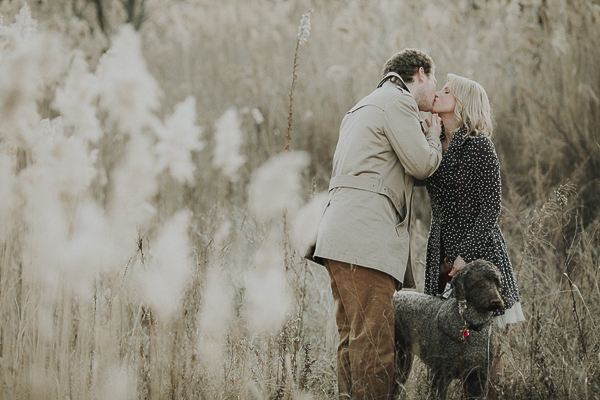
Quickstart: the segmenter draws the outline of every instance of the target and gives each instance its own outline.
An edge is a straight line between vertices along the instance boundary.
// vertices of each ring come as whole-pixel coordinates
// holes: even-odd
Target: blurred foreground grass
[[[527,321],[501,331],[506,369],[499,398],[549,399],[592,399],[600,397],[598,318],[600,143],[600,5],[594,1],[529,0],[525,1],[331,1],[322,3],[305,0],[142,1],[71,0],[31,2],[32,21],[20,13],[22,2],[3,0],[0,9],[4,17],[2,31],[1,127],[3,195],[0,278],[1,399],[108,398],[331,398],[336,390],[335,365],[336,328],[326,272],[303,260],[294,229],[309,230],[291,214],[270,214],[268,208],[281,203],[295,209],[327,188],[339,124],[346,110],[376,86],[384,60],[404,47],[420,47],[434,58],[440,88],[448,71],[475,79],[487,89],[497,122],[494,138],[503,169],[503,210],[500,221],[520,287]],[[135,59],[135,36],[140,38],[144,62],[114,75],[124,79],[112,89],[104,87],[87,97],[100,133],[96,139],[82,127],[83,116],[72,125],[56,99],[77,59],[71,51],[78,48],[91,73],[101,77],[102,54],[124,42],[121,57]],[[300,15],[312,7],[311,34],[299,53],[291,135],[291,150],[306,152],[310,157],[273,158],[284,150],[295,44]],[[429,221],[427,193],[417,190],[413,243],[415,267],[422,268]],[[229,152],[242,156],[232,176],[214,158],[222,144],[219,120],[242,138]],[[263,189],[257,206],[247,194],[268,159],[272,168],[262,172],[276,183]],[[170,170],[155,171],[161,143],[170,143],[181,151],[167,159]],[[406,399],[423,394],[424,368],[418,367],[406,388]],[[20,41],[34,30],[61,43]],[[167,135],[171,115],[173,132],[189,132],[187,145]],[[135,102],[106,103],[111,89],[123,100],[132,92]],[[130,20],[137,33],[122,34],[121,26]],[[186,178],[186,156],[193,165],[193,179]],[[71,144],[88,133],[81,147]],[[55,245],[62,232],[66,242]],[[194,97],[193,112],[186,99]],[[81,73],[75,82],[88,82]],[[148,104],[141,112],[134,104]],[[156,118],[166,127],[156,129]],[[458,385],[451,398],[460,396]]]

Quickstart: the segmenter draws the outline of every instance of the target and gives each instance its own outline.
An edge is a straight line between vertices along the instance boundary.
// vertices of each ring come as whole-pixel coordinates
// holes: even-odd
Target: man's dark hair
[[[389,72],[397,72],[407,84],[413,82],[413,75],[418,72],[419,68],[423,68],[426,75],[430,75],[434,71],[435,67],[433,60],[425,53],[417,49],[407,48],[395,54],[384,63],[383,74],[384,78]]]

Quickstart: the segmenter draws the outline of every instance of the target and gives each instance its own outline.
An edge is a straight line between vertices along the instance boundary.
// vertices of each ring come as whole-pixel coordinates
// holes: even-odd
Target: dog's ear
[[[499,280],[499,286],[501,289],[504,285],[504,280],[502,274],[498,271],[496,271],[498,280]]]
[[[497,284],[501,289],[504,285],[504,281],[502,275],[499,270],[493,263],[487,261],[485,262],[486,268],[489,272],[489,274],[494,277],[492,278]]]

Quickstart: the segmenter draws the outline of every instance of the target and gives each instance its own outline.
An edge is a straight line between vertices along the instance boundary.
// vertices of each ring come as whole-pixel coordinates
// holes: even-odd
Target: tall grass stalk
[[[315,10],[311,9],[306,13],[302,14],[301,22],[298,28],[298,32],[294,54],[292,73],[292,80],[289,97],[289,109],[287,122],[286,141],[286,151],[290,150],[291,135],[293,111],[293,94],[295,89],[297,78],[297,71],[299,64],[299,51],[302,44],[307,42],[311,28],[310,15]]]

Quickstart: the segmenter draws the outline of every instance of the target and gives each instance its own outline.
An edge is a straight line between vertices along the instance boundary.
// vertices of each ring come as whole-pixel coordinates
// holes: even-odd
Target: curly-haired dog
[[[395,317],[396,371],[400,383],[405,384],[412,367],[413,355],[417,355],[430,369],[429,393],[428,398],[445,399],[448,387],[453,379],[462,379],[467,399],[482,397],[486,393],[488,372],[495,356],[495,331],[492,326],[492,315],[494,310],[501,310],[504,306],[501,296],[502,278],[497,268],[488,261],[478,260],[465,265],[452,279],[453,290],[452,297],[447,300],[437,297],[414,292],[396,292],[394,299]]]

